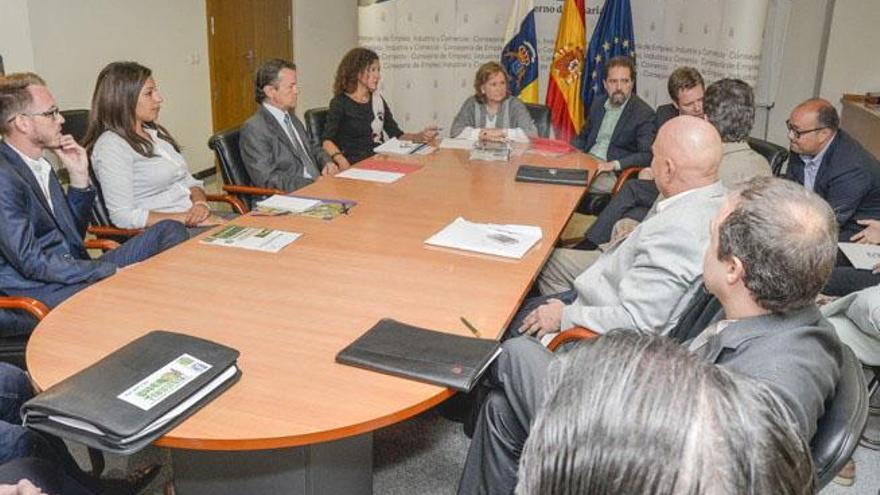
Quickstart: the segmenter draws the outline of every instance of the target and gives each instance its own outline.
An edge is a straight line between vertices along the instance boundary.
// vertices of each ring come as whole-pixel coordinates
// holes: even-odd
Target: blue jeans
[[[99,260],[109,262],[121,268],[147,259],[188,239],[187,228],[182,224],[172,220],[163,220],[148,228],[142,233],[128,240],[117,248],[102,255]],[[32,297],[46,304],[49,308],[53,308],[71,296],[89,286],[91,283],[64,284],[57,283],[49,283],[29,292],[22,292],[8,295]],[[29,315],[18,311],[0,310],[3,314],[0,318],[0,325],[2,325],[3,336],[11,336],[27,334],[31,332],[36,324],[35,319]]]
[[[12,459],[31,455],[33,450],[33,444],[30,431],[23,427],[20,412],[21,405],[33,396],[33,390],[25,373],[18,368],[6,363],[0,363],[0,463],[4,463]]]

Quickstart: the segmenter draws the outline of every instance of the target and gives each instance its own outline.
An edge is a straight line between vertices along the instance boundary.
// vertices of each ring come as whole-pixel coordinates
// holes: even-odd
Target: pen
[[[479,330],[463,316],[461,316],[460,319],[463,324],[473,333],[476,337],[481,338],[481,334]]]
[[[429,144],[425,143],[420,143],[419,145],[415,147],[410,151],[409,150],[408,154],[415,154],[419,151],[426,147]]]

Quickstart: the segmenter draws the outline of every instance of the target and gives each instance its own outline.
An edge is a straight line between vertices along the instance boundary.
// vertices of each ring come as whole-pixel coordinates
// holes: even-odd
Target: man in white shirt
[[[0,149],[0,290],[6,295],[36,298],[51,308],[90,284],[114,274],[117,268],[141,261],[188,238],[185,227],[177,222],[161,222],[97,260],[91,260],[82,242],[96,193],[89,180],[89,163],[85,150],[69,135],[61,135],[61,125],[64,121],[52,95],[41,78],[35,74],[23,73],[0,78],[0,135],[4,136]],[[8,333],[25,333],[30,331],[34,321],[22,319],[8,310],[0,313],[0,326]],[[70,186],[66,195],[43,153],[51,149],[69,173]]]
[[[255,98],[260,107],[242,126],[240,134],[240,149],[243,162],[254,186],[292,191],[310,184],[322,175],[332,175],[338,171],[338,167],[323,148],[312,143],[302,123],[293,113],[297,102],[298,93],[296,65],[280,59],[271,59],[262,65],[255,75]]]

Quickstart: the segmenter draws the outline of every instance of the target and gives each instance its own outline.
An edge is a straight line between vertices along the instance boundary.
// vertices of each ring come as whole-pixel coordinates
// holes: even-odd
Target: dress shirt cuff
[[[480,129],[469,126],[466,126],[455,138],[459,139],[478,140],[479,138]]]
[[[511,141],[521,143],[529,143],[529,139],[526,134],[522,129],[517,127],[518,128],[510,128],[506,130],[506,137]]]
[[[611,162],[613,165],[613,169],[615,172],[619,172],[621,169],[621,165],[619,160],[613,160],[615,161]]]

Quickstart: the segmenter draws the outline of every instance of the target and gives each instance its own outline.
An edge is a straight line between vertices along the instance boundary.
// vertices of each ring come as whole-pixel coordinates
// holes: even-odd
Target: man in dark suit
[[[830,102],[822,99],[810,99],[800,104],[793,110],[787,124],[791,153],[786,176],[813,191],[826,200],[835,211],[840,229],[840,241],[848,241],[863,228],[857,221],[880,218],[880,163],[856,141],[839,127],[839,118],[836,110]]]
[[[668,79],[667,88],[672,103],[659,106],[656,110],[656,126],[657,130],[666,122],[680,115],[688,115],[703,118],[703,103],[705,87],[704,81],[700,73],[695,68],[683,66],[674,70]]]
[[[784,402],[791,412],[804,439],[811,438],[840,377],[842,362],[841,344],[831,326],[824,319],[813,302],[830,274],[835,260],[837,229],[833,211],[817,195],[786,180],[759,176],[729,195],[711,223],[710,243],[703,262],[704,284],[723,306],[723,312],[693,340],[683,343],[696,355],[764,383]],[[483,383],[489,390],[478,416],[458,493],[510,493],[515,485],[518,460],[534,419],[546,396],[545,377],[555,357],[534,339],[522,337],[504,342],[504,351],[488,370]]]
[[[13,74],[0,79],[0,135],[4,136],[0,149],[0,289],[6,295],[36,298],[48,306],[53,307],[90,284],[114,274],[117,269],[143,260],[188,238],[185,227],[177,222],[167,221],[160,222],[116,249],[95,260],[89,258],[83,240],[96,191],[89,182],[88,159],[85,150],[69,135],[61,135],[61,125],[64,121],[52,95],[41,78],[34,74]],[[70,174],[70,186],[66,195],[50,164],[43,156],[44,150],[51,150]],[[3,327],[8,332],[27,333],[33,322],[15,319],[12,323],[15,328]]]
[[[608,60],[605,69],[604,87],[607,95],[595,99],[591,104],[585,125],[580,134],[571,142],[575,147],[596,157],[600,162],[597,170],[599,174],[593,182],[591,192],[606,193],[610,192],[616,178],[616,172],[634,166],[648,166],[651,161],[651,148],[655,133],[655,114],[649,105],[633,93],[636,75],[634,63],[630,57],[620,56]]]
[[[310,184],[323,175],[335,174],[339,169],[329,155],[320,147],[312,144],[301,121],[293,114],[298,96],[296,65],[280,59],[271,59],[262,65],[255,75],[255,99],[260,106],[256,113],[248,119],[242,127],[240,135],[240,148],[243,161],[254,186],[292,191]]]

